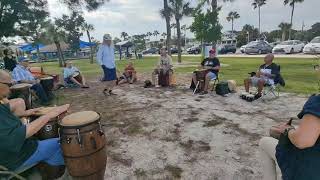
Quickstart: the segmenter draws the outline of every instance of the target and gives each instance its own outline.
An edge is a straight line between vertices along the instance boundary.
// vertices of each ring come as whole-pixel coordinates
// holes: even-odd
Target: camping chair
[[[212,80],[209,82],[209,86],[213,87],[212,88],[211,91],[214,91],[216,86],[220,81],[219,78],[219,74],[216,79]]]
[[[263,91],[263,95],[265,96],[269,94],[271,94],[275,97],[278,98],[280,95],[281,87],[284,87],[285,86],[285,82],[282,77],[281,74],[281,68],[279,64],[278,67],[278,73],[275,78],[274,80],[275,84],[273,85],[266,84]]]
[[[213,92],[216,85],[219,81],[219,76],[217,76],[217,78],[213,80],[212,79],[209,83],[209,86],[212,86],[211,92],[212,90]],[[193,92],[193,96],[197,91],[197,89],[198,91],[200,87],[200,83],[204,83],[203,84],[205,83],[205,79],[198,79],[196,86]]]

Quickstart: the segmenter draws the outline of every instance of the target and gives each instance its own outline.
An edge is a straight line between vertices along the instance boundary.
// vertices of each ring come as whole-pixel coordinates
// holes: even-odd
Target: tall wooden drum
[[[62,119],[60,123],[61,129],[60,127],[61,144],[67,168],[71,176],[76,179],[95,180],[100,180],[104,179],[104,175],[105,171],[107,158],[106,153],[106,138],[100,122],[100,116],[98,113],[91,111],[83,111],[85,112],[80,112],[69,115]]]
[[[158,82],[159,80],[158,84],[161,86],[166,87],[170,85],[169,72],[171,70],[164,71],[166,70],[161,69],[158,76]]]
[[[54,78],[50,76],[46,77],[44,77],[40,78],[40,84],[41,84],[43,88],[47,93],[52,91],[54,87]]]
[[[82,84],[83,82],[82,77],[80,73],[81,72],[76,72],[73,74],[73,78],[78,81],[78,82]]]
[[[31,84],[21,83],[22,84],[17,84],[10,87],[11,95],[10,99],[11,98],[23,98],[25,102],[26,107],[27,109],[31,109],[32,107],[32,98],[31,91],[30,89],[32,85]]]

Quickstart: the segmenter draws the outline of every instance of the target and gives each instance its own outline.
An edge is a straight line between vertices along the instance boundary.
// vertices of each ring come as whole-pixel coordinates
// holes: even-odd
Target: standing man
[[[165,49],[164,47],[160,49],[160,58],[158,62],[157,66],[154,70],[152,74],[152,84],[157,85],[155,81],[156,77],[156,75],[159,75],[162,70],[164,73],[169,75],[169,78],[170,80],[173,74],[172,66],[173,68],[172,61],[172,57],[167,54],[166,47]]]
[[[106,82],[106,88],[102,92],[106,95],[115,95],[112,91],[114,87],[116,84],[117,75],[116,74],[116,69],[115,60],[114,47],[112,43],[112,38],[110,34],[105,34],[103,37],[103,43],[101,44],[97,53],[97,61],[99,65],[101,65],[102,68],[104,72],[104,76],[101,80]]]

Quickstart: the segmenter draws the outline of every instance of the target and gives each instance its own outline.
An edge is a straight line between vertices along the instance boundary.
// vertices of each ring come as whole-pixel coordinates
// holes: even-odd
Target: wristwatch
[[[294,127],[288,127],[288,129],[287,127],[283,133],[285,136],[288,136],[289,131],[295,129]]]

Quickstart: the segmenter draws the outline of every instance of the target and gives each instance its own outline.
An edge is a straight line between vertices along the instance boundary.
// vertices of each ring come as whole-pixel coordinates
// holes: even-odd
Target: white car
[[[298,53],[302,52],[305,45],[304,43],[298,40],[290,40],[288,41],[284,41],[274,47],[272,51],[274,53],[285,53],[287,54]]]
[[[320,36],[316,37],[309,43],[305,46],[303,52],[306,54],[320,54]]]
[[[240,52],[243,53],[245,52],[246,45],[244,45],[240,47]]]

